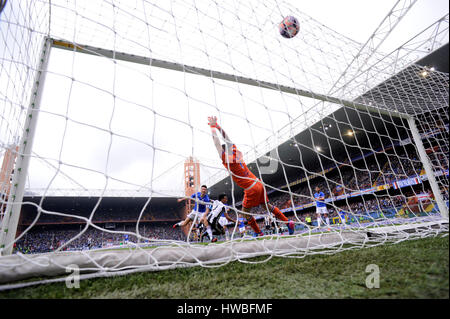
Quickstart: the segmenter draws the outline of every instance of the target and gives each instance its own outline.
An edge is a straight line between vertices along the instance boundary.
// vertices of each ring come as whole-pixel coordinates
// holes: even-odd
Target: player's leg
[[[241,209],[245,212],[250,212],[251,208],[259,206],[264,203],[268,203],[268,199],[264,188],[262,183],[256,183],[251,189],[244,192],[243,209]],[[258,225],[254,217],[246,214],[244,215],[247,220],[249,226],[251,226],[255,233],[259,236],[263,234]],[[284,217],[287,221],[287,219],[278,209],[274,214],[277,218],[282,215],[281,219]],[[273,207],[270,209],[273,210]]]
[[[218,236],[219,236],[225,233],[224,232],[218,221],[219,219],[219,217],[217,216],[214,218],[211,217],[209,221],[210,229],[212,229],[212,234]],[[217,237],[213,237],[212,242],[216,242],[218,239]]]
[[[200,222],[198,227],[199,227],[200,240],[202,243],[205,236],[209,236],[206,231],[206,230],[205,226],[201,223]]]
[[[205,231],[201,231],[200,234],[200,242],[203,242],[203,239],[206,234],[206,232]]]
[[[321,217],[320,210],[317,206],[316,209],[316,215],[317,227],[320,228],[321,226],[322,219]]]
[[[214,218],[211,216],[208,221],[208,228],[207,226],[208,235],[210,235],[211,241],[211,242],[215,242],[217,241],[217,237],[214,237],[214,231],[217,231],[217,218],[218,217]]]
[[[274,220],[272,223],[272,234],[280,233],[279,232],[278,225]]]
[[[268,234],[272,233],[271,232],[271,227],[270,222],[266,224],[265,225],[265,232]]]
[[[258,204],[262,206],[263,209],[267,210],[267,208],[268,208],[270,212],[274,215],[276,219],[280,220],[285,223],[286,223],[289,231],[290,236],[294,233],[294,222],[289,220],[279,209],[279,208],[269,203],[269,200],[264,186],[262,183],[258,183],[254,188],[255,195],[254,196],[259,203]]]
[[[317,210],[319,210],[319,215],[320,215],[323,222],[327,228],[328,231],[332,230],[330,228],[328,213],[328,212],[326,207],[321,207]]]
[[[206,215],[208,214],[204,213],[200,220],[200,224],[201,222],[204,226],[209,237],[211,241],[213,240],[213,236],[211,226],[209,221],[208,223],[208,219],[210,216],[210,214]]]
[[[269,208],[270,212],[278,219],[286,223],[289,231],[289,233],[291,236],[294,232],[294,222],[290,221],[279,209],[279,208],[267,202],[268,203],[262,204],[261,203],[261,207],[262,207],[265,209]]]
[[[218,222],[222,229],[225,235],[225,238],[228,242],[229,238],[229,233],[227,225],[227,221],[229,221],[224,217],[220,217]]]
[[[192,211],[185,219],[185,220],[179,222],[173,225],[173,227],[174,229],[178,227],[182,227],[186,225],[191,221],[194,221],[196,216],[196,212],[194,211]]]
[[[230,236],[228,228],[225,224],[223,227],[225,232],[225,238],[228,242],[230,240]]]
[[[247,221],[248,224],[258,236],[264,235],[263,234],[259,226],[256,221],[256,220],[252,215],[248,214],[241,214],[241,217],[244,217]],[[252,208],[244,207],[243,206],[242,211],[246,213],[250,213],[251,209]]]
[[[175,229],[175,228],[185,226],[189,220],[189,218],[187,218],[184,220],[174,224],[172,227]]]
[[[244,197],[242,203],[242,210],[244,213],[239,215],[247,220],[247,224],[252,228],[255,233],[259,236],[263,235],[263,234],[255,219],[251,214],[246,214],[251,212],[251,208],[259,206],[260,200],[259,195],[257,191],[257,188],[260,183],[257,183],[249,190],[244,191]]]
[[[345,214],[340,214],[341,224],[345,226],[346,226],[346,218]]]

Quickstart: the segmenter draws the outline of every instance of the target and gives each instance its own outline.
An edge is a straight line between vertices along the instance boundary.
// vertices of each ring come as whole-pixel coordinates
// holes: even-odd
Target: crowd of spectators
[[[341,165],[323,175],[318,174],[294,186],[280,190],[269,194],[270,202],[281,209],[314,203],[315,186],[319,186],[326,198],[335,198],[340,195],[347,194],[417,176],[421,173],[422,165],[412,153],[409,158],[404,154],[383,154],[361,159],[351,165]],[[91,227],[85,231],[81,225],[78,229],[63,227],[50,230],[42,230],[30,229],[16,244],[16,251],[32,253],[52,251],[63,245],[68,250],[77,250],[97,248],[129,242],[137,242],[137,238],[131,234],[136,233],[136,222],[140,212],[134,213],[123,211],[119,214],[115,212],[98,210],[93,217],[93,221],[106,223],[113,222],[113,228],[100,230]],[[394,195],[389,195],[385,192],[353,198],[334,201],[328,204],[328,214],[330,218],[337,217],[340,211],[358,215],[404,207],[410,196],[415,196],[414,192],[399,191]],[[164,214],[157,215],[147,212],[140,219],[139,233],[148,239],[175,240],[186,240],[184,233],[179,229],[173,229],[171,222],[157,222]],[[297,215],[304,222],[308,216],[315,219],[314,205],[310,205],[310,209],[296,210]],[[59,217],[43,214],[39,220],[50,221],[66,221],[81,220],[71,217]],[[264,208],[257,208],[252,213],[264,213]],[[448,189],[442,193],[448,201]],[[421,184],[422,192],[428,192]],[[127,239],[123,232],[129,232]],[[134,220],[134,226],[130,225]]]
[[[76,229],[68,229],[62,224],[61,229],[43,230],[31,230],[25,233],[15,244],[15,249],[23,253],[40,253],[53,251],[64,245],[63,250],[79,250],[101,248],[112,246],[119,246],[128,243],[138,243],[138,238],[132,234],[136,234],[136,226],[123,226],[112,229],[99,229],[91,227],[87,229],[83,227]],[[184,241],[185,237],[183,233],[178,230],[173,229],[168,223],[160,225],[148,224],[139,226],[139,233],[142,237],[139,242],[150,242],[153,240],[173,240]]]
[[[410,150],[410,154],[392,151],[388,153],[359,160],[354,166],[342,165],[329,172],[324,176],[316,176],[290,188],[290,193],[287,188],[269,195],[270,202],[281,209],[286,209],[306,205],[303,207],[314,206],[314,195],[316,185],[325,194],[325,198],[335,198],[340,195],[348,194],[369,189],[374,187],[378,187],[414,177],[418,177],[422,171],[422,165],[415,154]],[[366,212],[383,210],[401,207],[405,204],[410,196],[414,196],[414,192],[410,194],[402,192],[397,196],[377,195],[373,198],[368,199],[367,196],[361,196],[356,200],[352,199],[350,204],[345,199],[329,205],[329,217],[336,217],[340,209],[357,214]],[[424,190],[422,183],[415,192],[427,194],[429,190]],[[253,211],[257,214],[263,214],[265,209],[260,207]],[[316,215],[307,210],[302,213],[303,217]],[[436,158],[441,158],[441,164],[448,162],[448,158],[442,159],[439,152]],[[444,200],[448,200],[448,191],[443,190]],[[445,169],[445,165],[440,167]]]
[[[121,210],[115,211],[112,209],[103,210],[101,207],[95,211],[92,217],[90,215],[92,211],[85,211],[81,208],[76,209],[72,208],[58,213],[59,214],[53,214],[51,212],[41,212],[38,219],[39,223],[65,223],[82,222],[90,217],[93,223],[108,222],[119,222],[136,221],[140,215],[140,211],[138,210],[131,211],[127,210]],[[179,218],[179,214],[164,214],[164,212],[158,211],[144,212],[139,220],[143,222],[168,219]],[[31,224],[37,216],[37,211],[33,210],[33,213],[28,212],[22,216],[21,223],[25,225]],[[60,214],[62,214],[68,215],[66,216]]]

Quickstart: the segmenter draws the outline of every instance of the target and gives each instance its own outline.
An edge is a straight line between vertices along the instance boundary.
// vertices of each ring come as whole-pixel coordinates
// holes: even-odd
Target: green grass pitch
[[[217,298],[260,299],[269,299],[377,298],[418,298],[449,299],[449,236],[407,241],[393,245],[386,245],[356,250],[345,251],[332,255],[313,255],[302,258],[290,258],[274,257],[263,263],[248,263],[234,262],[218,268],[194,267],[155,272],[148,272],[116,277],[82,280],[79,288],[68,289],[64,282],[30,287],[0,292],[0,299],[13,298],[161,298],[169,299],[180,298],[213,299]],[[379,288],[368,289],[365,284],[368,274],[365,268],[370,264],[378,265],[380,272],[380,281]],[[251,260],[256,261],[268,258],[261,257]]]

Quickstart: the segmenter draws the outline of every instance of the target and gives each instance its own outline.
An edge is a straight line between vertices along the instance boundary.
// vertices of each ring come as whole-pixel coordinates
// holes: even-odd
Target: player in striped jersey
[[[228,207],[226,204],[226,210],[222,212],[219,218],[218,222],[219,224],[222,228],[225,234],[225,236],[226,240],[230,240],[230,238],[229,231],[227,226],[229,222],[231,222],[235,223],[236,221],[231,218],[228,213],[229,208]]]
[[[278,232],[277,229],[276,219],[274,218],[272,214],[269,213],[269,214],[264,217],[264,222],[266,231],[269,233],[273,234]]]
[[[228,215],[226,205],[228,198],[224,193],[218,196],[218,200],[214,200],[212,204],[212,208],[208,214],[204,216],[203,223],[206,227],[206,230],[212,242],[218,241],[216,237],[213,237],[213,233],[220,234],[225,234],[228,239],[228,230],[226,227],[226,222],[220,220],[224,217],[226,221],[236,222]]]
[[[217,117],[208,117],[209,125],[211,128],[213,141],[220,156],[223,164],[230,174],[238,186],[244,189],[244,198],[242,204],[242,211],[246,213],[250,212],[251,208],[259,206],[269,210],[275,217],[283,222],[287,223],[290,235],[294,233],[294,223],[287,218],[277,207],[270,204],[267,195],[265,188],[261,181],[249,170],[246,164],[243,160],[242,154],[217,122]],[[250,225],[257,235],[263,234],[253,216],[249,214],[241,214],[246,218],[248,225]],[[226,143],[221,144],[216,132],[217,129]]]

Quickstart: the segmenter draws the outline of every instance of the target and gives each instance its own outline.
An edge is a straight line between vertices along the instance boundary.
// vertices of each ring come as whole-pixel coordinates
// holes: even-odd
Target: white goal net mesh
[[[232,261],[252,262],[248,257],[267,256],[304,257],[313,254],[326,254],[448,233],[448,167],[449,161],[448,74],[417,62],[448,43],[448,14],[420,30],[415,36],[390,49],[361,44],[337,32],[283,1],[206,1],[184,0],[158,1],[112,1],[22,0],[6,2],[0,14],[0,117],[1,185],[0,282],[8,289],[11,282],[32,277],[63,276],[68,268],[80,267],[86,278],[190,266],[220,267]],[[209,236],[200,236],[197,219],[181,229],[172,226],[186,218],[186,202],[177,200],[188,197],[183,167],[189,157],[199,164],[199,185],[206,185],[211,201],[226,193],[228,214],[235,222],[227,220],[212,233],[219,240],[211,244]],[[243,156],[243,161],[263,185],[270,204],[294,224],[287,225],[269,206],[245,204],[244,191],[217,154],[207,117],[214,116]],[[278,27],[284,16],[296,16],[300,25],[299,33],[291,39],[281,37]],[[256,237],[257,228],[265,235]]]

